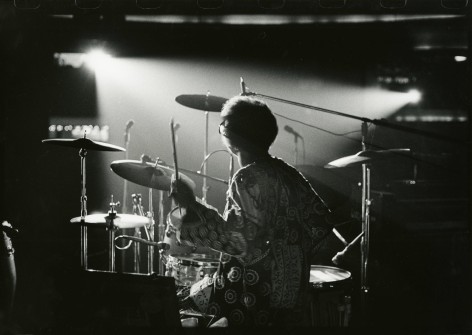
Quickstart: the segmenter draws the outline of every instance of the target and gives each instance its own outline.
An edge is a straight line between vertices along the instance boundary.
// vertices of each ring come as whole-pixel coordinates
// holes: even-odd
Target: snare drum
[[[202,279],[207,275],[212,276],[216,271],[218,267],[220,253],[206,247],[195,246],[190,242],[182,240],[180,244],[176,239],[175,233],[169,233],[169,237],[166,232],[163,242],[169,244],[170,248],[164,253],[168,256],[167,264],[168,274],[175,278],[177,285],[190,286]],[[167,217],[167,223],[175,226],[179,224],[192,224],[192,222],[188,222],[189,218],[196,218],[191,212],[186,215],[187,210],[181,209],[177,207],[170,212]],[[182,216],[185,216],[183,222],[182,221]]]
[[[218,262],[201,262],[197,260],[198,258],[193,259],[188,256],[187,258],[178,258],[170,256],[167,267],[171,269],[171,275],[176,281],[176,285],[185,286],[191,286],[196,283],[202,279],[206,276],[212,276],[217,271],[218,267]]]
[[[310,309],[312,326],[319,327],[344,327],[348,326],[350,317],[352,281],[350,272],[346,270],[334,267],[317,265],[312,265],[310,272],[310,282],[312,286],[312,291]]]

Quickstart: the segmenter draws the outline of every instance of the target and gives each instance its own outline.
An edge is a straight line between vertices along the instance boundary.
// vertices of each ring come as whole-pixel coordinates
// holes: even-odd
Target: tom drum
[[[310,272],[310,283],[312,287],[312,291],[310,308],[311,316],[311,325],[317,327],[347,327],[349,323],[351,307],[351,298],[352,282],[351,273],[346,270],[334,267],[318,265],[312,265]]]

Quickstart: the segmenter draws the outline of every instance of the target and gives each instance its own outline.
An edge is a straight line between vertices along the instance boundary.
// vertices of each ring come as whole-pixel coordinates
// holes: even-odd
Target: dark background
[[[75,149],[45,146],[40,141],[49,137],[48,129],[52,117],[99,118],[99,95],[94,74],[75,68],[58,66],[53,54],[64,52],[84,52],[91,41],[103,43],[115,50],[117,57],[184,61],[205,63],[207,77],[188,69],[164,80],[176,80],[175,87],[156,92],[155,106],[169,106],[174,112],[159,111],[161,126],[152,118],[140,117],[139,106],[149,102],[136,100],[136,109],[103,120],[111,125],[110,143],[122,146],[122,128],[129,117],[157,128],[135,128],[130,159],[138,159],[142,152],[171,161],[167,124],[171,114],[176,114],[183,126],[179,141],[183,164],[196,171],[201,161],[201,153],[193,154],[203,134],[200,112],[189,112],[174,102],[175,94],[203,94],[210,88],[214,94],[228,97],[239,93],[239,78],[229,76],[240,66],[242,74],[255,77],[250,87],[267,94],[311,104],[321,100],[326,107],[357,115],[364,106],[351,106],[342,85],[354,84],[365,90],[378,85],[376,78],[381,74],[399,73],[415,77],[424,94],[419,105],[405,105],[393,113],[379,116],[399,125],[434,134],[430,135],[370,125],[368,143],[372,149],[411,148],[413,155],[375,163],[372,167],[372,222],[369,307],[367,321],[361,320],[358,299],[354,292],[352,327],[365,326],[387,331],[394,327],[408,330],[425,329],[446,334],[470,334],[470,77],[470,4],[465,9],[460,1],[412,1],[404,8],[399,1],[354,1],[337,8],[343,2],[288,2],[280,9],[277,2],[225,2],[222,8],[204,10],[192,2],[147,2],[162,7],[154,10],[142,10],[133,2],[104,2],[95,10],[96,2],[80,2],[81,8],[70,2],[3,1],[0,8],[2,109],[1,130],[1,219],[10,221],[21,232],[13,239],[18,279],[16,299],[12,313],[13,329],[21,333],[48,333],[54,330],[74,303],[71,292],[80,292],[83,283],[76,274],[79,267],[79,228],[69,224],[69,219],[80,215],[80,169],[78,153]],[[328,186],[325,197],[332,199],[339,231],[349,241],[360,233],[360,166],[335,171],[337,178],[320,171],[324,163],[360,151],[359,132],[336,147],[337,139],[326,138],[307,127],[301,129],[306,138],[307,176],[315,187],[327,180]],[[89,211],[107,212],[111,193],[121,200],[122,179],[112,174],[108,167],[110,162],[124,156],[90,151],[87,156]],[[95,230],[91,237],[91,265],[99,269],[106,268],[106,234]],[[316,264],[332,265],[329,260],[344,247],[335,237],[330,237],[323,246]],[[272,152],[292,163],[292,138],[281,132]],[[355,248],[342,267],[352,272],[355,291],[359,282],[359,250]],[[225,186],[213,184],[209,202],[221,210]],[[216,158],[211,171],[216,177],[225,178],[227,157]],[[124,14],[149,15],[159,22],[128,22]],[[327,126],[306,111],[293,117],[313,125]],[[404,122],[407,115],[434,115],[434,121]],[[309,87],[313,78],[338,84],[317,90]],[[234,17],[239,14],[247,15],[241,24],[226,24],[222,17]],[[331,116],[323,116],[341,128],[351,121]],[[211,150],[222,148],[216,137],[211,137]],[[284,23],[262,23],[263,19],[282,18]],[[453,62],[454,55],[468,56],[467,62]],[[131,191],[147,194],[147,189],[130,185]],[[197,3],[201,6],[218,6],[218,2]],[[309,23],[297,23],[298,19],[309,17]],[[274,103],[276,110],[291,109]],[[50,14],[66,14],[72,17],[55,17]],[[279,126],[294,124],[282,119]],[[450,117],[447,123],[437,117]],[[212,128],[219,123],[213,117]],[[366,112],[365,117],[379,118]],[[164,15],[175,15],[168,21]],[[202,180],[195,180],[199,189]]]

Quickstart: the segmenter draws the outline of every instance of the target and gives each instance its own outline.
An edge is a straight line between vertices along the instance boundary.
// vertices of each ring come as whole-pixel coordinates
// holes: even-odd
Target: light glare
[[[418,103],[421,99],[421,94],[417,89],[413,89],[408,92],[407,93],[409,99],[408,99],[410,103]]]
[[[106,65],[109,60],[110,60],[111,56],[102,50],[101,49],[97,49],[91,51],[85,55],[85,61],[88,67],[93,70],[96,70]]]

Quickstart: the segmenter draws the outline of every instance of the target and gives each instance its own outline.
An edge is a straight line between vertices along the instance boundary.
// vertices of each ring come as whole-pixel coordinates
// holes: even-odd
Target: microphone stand
[[[122,211],[123,213],[127,213],[127,208],[128,186],[128,182],[125,178],[124,181],[123,188]],[[129,153],[128,153],[130,138],[129,134],[129,130],[128,128],[125,132],[125,136],[124,145],[126,150],[125,153],[125,160],[129,160]]]
[[[87,227],[85,224],[85,218],[87,215],[87,207],[86,184],[86,160],[87,150],[82,147],[79,151],[79,155],[81,159],[81,218],[80,237],[81,243],[80,252],[81,262],[81,266],[84,270],[88,270],[88,260],[87,253],[88,255],[87,236]],[[84,134],[84,138],[86,138],[86,134]]]
[[[209,112],[205,110],[205,130],[204,149],[204,161],[202,171],[204,176],[205,175],[207,174],[207,162],[205,159],[207,157],[208,153],[208,148],[209,126]],[[207,193],[209,189],[207,185],[207,178],[203,176],[202,193],[202,200],[203,204],[207,204]],[[208,90],[207,94],[207,98],[210,94]]]
[[[150,220],[150,225],[148,231],[147,229],[148,236],[149,234],[148,239],[152,242],[154,242],[155,238],[155,224],[154,220],[153,199],[153,193],[152,188],[149,188],[149,207],[148,216]],[[151,274],[150,275],[154,273],[154,246],[150,245],[148,247],[148,255],[147,259],[148,263],[148,274]]]
[[[160,190],[159,193],[159,205],[158,210],[159,214],[158,233],[158,241],[160,242],[164,241],[166,226],[165,222],[164,209],[164,191]],[[159,264],[158,273],[163,276],[165,275],[166,264],[165,263],[161,257],[159,257]]]
[[[298,136],[296,135],[294,135],[294,165],[298,165]]]

